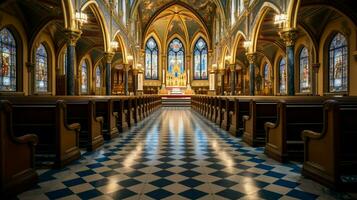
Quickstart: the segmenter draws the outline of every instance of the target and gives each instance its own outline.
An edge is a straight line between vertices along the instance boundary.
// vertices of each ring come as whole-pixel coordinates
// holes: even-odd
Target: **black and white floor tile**
[[[189,108],[163,108],[156,112],[121,136],[107,143],[99,150],[91,153],[83,152],[82,159],[60,170],[39,170],[40,178],[39,183],[30,190],[19,195],[19,199],[141,199],[170,199],[174,200],[185,199],[313,199],[352,199],[351,194],[336,193],[300,175],[301,165],[294,163],[282,164],[266,157],[263,153],[264,148],[254,148],[244,145],[239,138],[234,138]]]

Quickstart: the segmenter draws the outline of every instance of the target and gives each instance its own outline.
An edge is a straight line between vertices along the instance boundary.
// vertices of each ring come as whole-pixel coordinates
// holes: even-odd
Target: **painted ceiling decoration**
[[[146,36],[153,32],[159,37],[160,41],[167,41],[176,34],[183,38],[186,42],[187,41],[191,42],[197,33],[199,32],[208,38],[208,31],[205,26],[198,18],[194,13],[181,5],[175,4],[162,11],[157,15],[155,17],[148,28],[146,32]]]
[[[190,8],[197,13],[198,13],[199,17],[202,19],[209,29],[210,31],[213,23],[213,19],[214,15],[212,15],[216,10],[217,7],[215,2],[212,0],[208,0],[204,1],[200,0],[159,0],[161,1],[155,0],[142,0],[138,7],[139,15],[141,16],[143,28],[145,31],[145,29],[149,24],[152,19],[153,18],[162,10],[166,8],[164,7],[170,6],[174,4],[178,4],[183,5],[188,8]]]

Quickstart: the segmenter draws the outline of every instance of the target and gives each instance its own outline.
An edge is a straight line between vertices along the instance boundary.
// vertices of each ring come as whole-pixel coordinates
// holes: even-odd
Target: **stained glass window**
[[[147,41],[146,46],[145,67],[145,78],[148,79],[157,80],[158,78],[158,55],[159,55],[158,51],[158,47],[156,41],[152,37]]]
[[[270,90],[272,87],[272,72],[271,68],[267,62],[264,66],[264,86],[265,90],[270,91]]]
[[[0,31],[0,91],[16,91],[16,43],[14,38],[10,31],[5,28]]]
[[[35,76],[35,91],[38,92],[48,92],[48,54],[44,45],[42,44],[40,44],[36,51],[36,57]]]
[[[199,80],[205,80],[208,78],[207,73],[207,68],[208,54],[208,50],[206,42],[201,38],[199,38],[196,43],[195,45],[194,52],[194,79]]]
[[[96,78],[95,79],[96,81],[95,86],[96,84],[96,88],[101,88],[101,84],[102,86],[101,81],[101,73],[102,75],[101,70],[101,66],[98,66],[96,69]]]
[[[231,0],[231,25],[234,25],[235,23],[235,19],[236,5],[236,0]]]
[[[300,80],[300,92],[303,93],[307,93],[311,91],[310,71],[309,58],[308,51],[306,47],[305,47],[301,49],[299,57],[299,62]]]
[[[81,70],[81,93],[83,94],[87,94],[88,92],[88,65],[87,60],[83,60],[85,61],[82,61]]]
[[[67,50],[66,46],[64,50],[63,51],[63,55],[62,53],[63,57],[63,75],[67,74],[66,73],[68,60],[67,62]]]
[[[179,39],[175,38],[169,43],[168,60],[168,73],[173,74],[174,74],[175,77],[177,77],[185,72],[184,57],[185,51],[184,53],[184,48],[182,43]]]
[[[287,74],[286,63],[285,58],[282,58],[279,64],[279,71],[280,69],[279,73],[280,89],[280,94],[285,95],[287,92]]]
[[[348,70],[348,54],[347,43],[346,39],[342,34],[338,33],[337,33],[332,40],[329,46],[329,92],[346,92],[348,87],[348,82],[347,78]]]

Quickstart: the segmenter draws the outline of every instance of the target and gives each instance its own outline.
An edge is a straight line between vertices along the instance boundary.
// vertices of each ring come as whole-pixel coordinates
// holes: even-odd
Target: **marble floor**
[[[336,193],[300,175],[301,165],[294,163],[282,164],[266,157],[263,153],[263,148],[254,148],[246,146],[239,138],[232,137],[204,118],[189,108],[162,108],[119,137],[105,144],[101,149],[91,153],[84,152],[81,159],[61,170],[41,170],[39,183],[30,190],[19,195],[19,199],[141,199],[255,199],[352,199],[351,194]]]

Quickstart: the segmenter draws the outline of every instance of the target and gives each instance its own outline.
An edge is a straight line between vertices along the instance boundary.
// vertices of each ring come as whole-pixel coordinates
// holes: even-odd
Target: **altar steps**
[[[162,97],[162,106],[165,107],[191,107],[191,97],[177,97],[171,96],[173,97]]]

